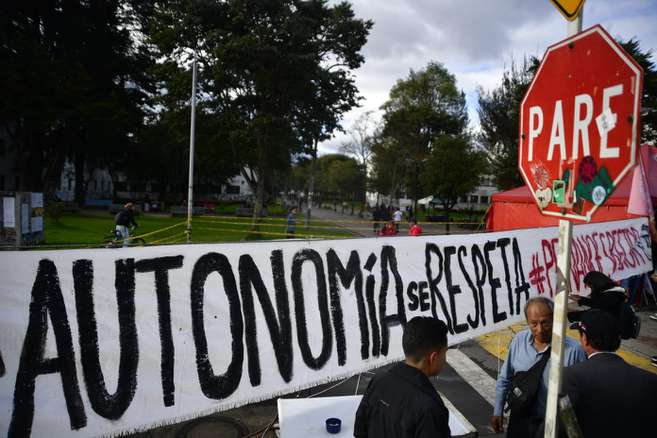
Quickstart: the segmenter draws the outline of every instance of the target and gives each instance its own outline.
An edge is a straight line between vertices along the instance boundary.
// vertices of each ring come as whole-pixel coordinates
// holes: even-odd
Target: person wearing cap
[[[527,301],[524,311],[528,328],[517,333],[511,341],[506,359],[499,373],[496,386],[496,395],[493,415],[491,422],[493,430],[497,433],[503,432],[503,412],[512,378],[516,373],[527,371],[545,356],[550,354],[549,348],[552,338],[553,308],[553,302],[546,297],[534,297]],[[529,438],[541,436],[545,414],[545,407],[547,399],[547,388],[549,379],[550,359],[543,370],[530,414],[522,416],[514,413],[510,415],[507,431],[507,437]],[[585,352],[574,339],[566,337],[564,344],[564,366],[569,366],[575,363],[586,360]]]
[[[589,359],[585,362],[578,363],[564,370],[562,389],[562,394],[568,395],[584,437],[604,438],[609,437],[630,437],[637,438],[654,436],[654,410],[657,405],[657,375],[651,373],[628,364],[616,353],[621,343],[620,330],[617,319],[607,312],[597,309],[593,309],[583,314],[577,326],[580,336],[580,342]]]
[[[447,341],[447,327],[444,322],[434,318],[417,316],[406,323],[402,337],[402,345],[406,360],[395,365],[382,375],[376,376],[369,384],[357,410],[354,427],[354,438],[443,438],[452,437],[448,422],[449,412],[428,377],[439,375],[446,361]]]
[[[115,219],[115,228],[116,232],[121,239],[123,239],[123,246],[126,247],[129,243],[130,231],[129,227],[133,226],[137,227],[138,226],[134,218],[134,204],[128,201],[116,216]]]

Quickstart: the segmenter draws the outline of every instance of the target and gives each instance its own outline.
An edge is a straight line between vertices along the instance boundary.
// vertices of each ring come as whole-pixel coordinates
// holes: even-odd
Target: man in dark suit
[[[447,327],[444,322],[434,318],[418,316],[410,320],[405,326],[402,339],[405,361],[394,366],[383,375],[375,377],[370,383],[357,410],[354,428],[354,436],[358,438],[450,438],[451,434],[448,423],[449,413],[429,379],[439,373],[446,362],[447,340]]]
[[[588,357],[588,361],[578,363],[564,369],[562,392],[568,395],[573,406],[580,427],[585,438],[626,437],[654,437],[655,408],[657,404],[657,375],[630,365],[615,353],[621,342],[617,318],[601,310],[594,309],[584,313],[578,327],[580,334],[580,342]]]

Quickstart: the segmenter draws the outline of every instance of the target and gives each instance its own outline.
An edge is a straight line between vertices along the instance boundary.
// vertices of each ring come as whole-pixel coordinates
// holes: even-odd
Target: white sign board
[[[41,216],[35,216],[31,217],[31,232],[40,232],[44,230],[43,225],[43,217]]]
[[[31,200],[30,202],[31,208],[42,208],[44,207],[43,198],[43,193],[37,192],[32,192],[31,195]]]
[[[401,337],[403,324],[415,315],[433,315],[449,324],[449,344],[455,344],[523,320],[523,306],[532,295],[553,293],[556,280],[554,245],[557,239],[556,227],[484,234],[311,241],[290,241],[84,250],[0,252],[0,348],[7,372],[0,380],[0,433],[12,437],[117,435],[181,421],[303,389],[380,366],[402,358]],[[646,219],[574,227],[573,284],[580,284],[585,269],[598,268],[617,277],[625,277],[652,269]]]
[[[3,228],[13,228],[16,226],[15,219],[15,198],[11,197],[3,197]]]

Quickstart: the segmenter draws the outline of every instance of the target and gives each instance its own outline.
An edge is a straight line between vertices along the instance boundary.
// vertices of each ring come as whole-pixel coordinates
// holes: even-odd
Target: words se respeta
[[[556,227],[509,232],[451,236],[402,237],[332,241],[297,241],[96,250],[2,253],[0,292],[4,303],[0,311],[0,349],[7,371],[0,379],[0,423],[9,436],[53,434],[87,436],[120,434],[183,420],[291,392],[370,369],[401,358],[401,330],[406,321],[416,315],[430,315],[447,322],[452,345],[522,320],[524,303],[533,295],[553,293],[548,286],[556,284],[556,271],[551,264]],[[644,252],[646,220],[635,220],[575,227],[575,237],[584,242],[579,260],[585,260],[587,235],[624,236],[622,242],[602,244],[601,256],[593,261],[619,278],[650,270],[649,252]]]

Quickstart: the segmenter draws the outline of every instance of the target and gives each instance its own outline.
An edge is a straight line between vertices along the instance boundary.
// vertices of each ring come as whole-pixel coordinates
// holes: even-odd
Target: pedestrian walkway
[[[657,367],[652,366],[650,362],[650,357],[657,354],[657,322],[648,318],[649,312],[639,312],[642,322],[641,334],[637,339],[623,340],[618,353],[625,361],[633,365],[657,374]],[[487,334],[476,338],[476,342],[488,352],[501,360],[505,359],[507,355],[509,345],[515,333],[527,327],[525,324],[515,324],[506,329]],[[579,335],[577,331],[568,329],[567,335],[576,340],[579,340]]]
[[[373,222],[367,213],[367,217],[359,217],[358,214],[351,215],[328,209],[322,208],[313,208],[312,213],[312,220],[320,220],[330,222],[342,229],[352,232],[355,236],[366,237],[376,237],[373,228]],[[453,234],[467,234],[481,232],[472,228],[473,226],[467,227],[459,223],[450,223],[448,227],[445,223],[420,222],[424,234],[436,235]],[[399,236],[404,236],[408,235],[408,224],[404,219],[400,226]],[[301,214],[305,216],[305,209]],[[300,219],[299,224],[303,223]]]

